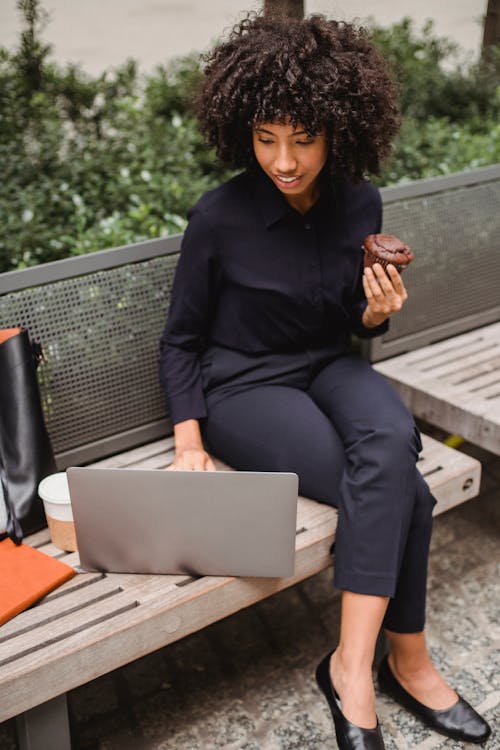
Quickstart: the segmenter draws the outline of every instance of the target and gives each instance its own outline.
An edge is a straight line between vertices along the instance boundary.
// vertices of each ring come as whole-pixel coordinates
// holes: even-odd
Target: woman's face
[[[263,170],[274,183],[293,207],[302,212],[308,211],[319,195],[318,177],[327,159],[327,140],[324,132],[310,137],[300,124],[295,129],[291,124],[259,123],[253,129],[253,147],[256,159]]]

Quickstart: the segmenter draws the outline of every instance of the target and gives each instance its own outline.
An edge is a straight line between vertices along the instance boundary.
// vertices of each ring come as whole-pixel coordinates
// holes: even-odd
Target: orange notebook
[[[25,544],[17,546],[8,538],[0,543],[0,625],[28,607],[52,590],[75,575],[74,569],[66,564],[40,551]]]

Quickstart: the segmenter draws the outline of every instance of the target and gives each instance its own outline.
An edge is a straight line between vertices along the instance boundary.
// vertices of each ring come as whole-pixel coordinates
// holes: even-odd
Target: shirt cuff
[[[194,394],[183,394],[172,397],[168,399],[168,405],[170,417],[172,425],[191,419],[202,419],[207,416],[207,412],[204,397],[202,393]]]
[[[389,329],[389,317],[379,325],[371,328],[364,326],[362,319],[363,314],[368,302],[364,301],[356,306],[352,321],[352,332],[361,339],[370,339],[386,333]]]

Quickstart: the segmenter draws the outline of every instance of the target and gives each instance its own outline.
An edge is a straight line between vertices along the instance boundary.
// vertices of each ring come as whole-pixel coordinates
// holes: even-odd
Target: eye
[[[270,139],[266,139],[262,137],[259,137],[258,139],[260,143],[266,144],[270,144],[274,143],[274,141]]]
[[[313,143],[314,143],[315,139],[313,138],[310,139],[302,141],[296,141],[296,144],[299,145],[303,146],[310,145]]]

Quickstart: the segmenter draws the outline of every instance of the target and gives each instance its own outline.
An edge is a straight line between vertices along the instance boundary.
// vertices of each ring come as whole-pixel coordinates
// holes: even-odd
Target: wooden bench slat
[[[466,392],[469,391],[473,393],[491,387],[500,383],[500,377],[498,371],[489,371],[476,376],[473,378],[473,382],[469,382],[469,380],[458,380],[452,384],[458,389],[462,389]]]
[[[172,462],[174,458],[174,451],[166,451],[157,455],[153,455],[143,459],[139,463],[133,464],[128,464],[120,468],[133,469],[166,469]]]
[[[484,387],[480,389],[480,395],[484,398],[488,400],[492,400],[497,399],[500,395],[500,379],[494,383],[490,385]]]
[[[465,395],[469,393],[474,393],[476,384],[481,387],[479,379],[486,374],[491,377],[492,373],[495,377],[500,371],[500,357],[490,357],[480,360],[468,365],[464,362],[460,367],[460,373],[457,375],[457,368],[441,373],[436,376],[438,380],[443,380],[454,388],[458,394],[460,392]]]
[[[453,352],[448,349],[444,352],[439,349],[430,356],[423,358],[418,367],[422,373],[426,373],[430,376],[435,376],[437,371],[451,369],[456,372],[456,364],[473,364],[498,353],[497,342],[489,338],[482,338],[479,340],[471,342],[467,345],[457,346],[453,347]],[[434,344],[433,346],[439,346],[439,344]]]
[[[436,343],[430,344],[404,354],[397,355],[387,360],[374,364],[375,368],[386,363],[399,362],[404,359],[410,366],[420,366],[421,370],[428,364],[439,359],[461,356],[464,351],[471,350],[475,347],[481,348],[486,345],[492,340],[497,340],[498,332],[495,328],[499,324],[495,323],[490,325],[475,329],[471,331],[448,338]]]
[[[299,496],[297,508],[297,530],[304,526],[309,528],[328,517],[329,514],[336,513],[335,509],[330,506],[315,501],[305,497]]]
[[[5,641],[18,637],[26,631],[38,627],[44,626],[54,618],[61,618],[78,607],[83,608],[89,604],[112,595],[117,592],[118,586],[117,582],[101,574],[98,578],[94,579],[90,587],[80,588],[69,591],[64,595],[64,600],[57,599],[53,600],[42,600],[35,606],[21,613],[13,620],[8,621],[0,630],[0,645]]]
[[[100,629],[99,637],[111,637],[117,626],[116,617],[124,625],[143,620],[143,614],[131,612],[141,607],[143,601],[154,601],[165,610],[175,606],[181,601],[192,596],[188,587],[177,587],[170,576],[156,576],[152,575],[137,577],[134,583],[127,585],[120,573],[109,577],[112,587],[109,597],[93,602],[78,610],[72,610],[48,625],[33,629],[12,637],[0,644],[0,666],[3,672],[5,664],[11,662],[14,655],[18,654],[15,664],[21,669],[31,668],[38,660],[52,659],[59,651],[72,648],[64,643],[78,643],[80,648],[91,646],[96,637],[95,628]],[[198,595],[203,595],[229,578],[204,577],[192,583],[198,583]],[[23,660],[28,660],[29,664],[23,664]],[[128,612],[128,620],[123,616]]]
[[[64,562],[67,562],[68,553],[53,545],[50,539],[48,542],[38,546],[37,549],[41,552],[55,558],[60,559],[64,558]],[[70,561],[68,564],[73,565]]]
[[[36,548],[40,548],[45,545],[50,544],[50,533],[47,527],[29,536],[29,542],[31,546]]]
[[[23,612],[16,618],[6,623],[0,630],[0,645],[5,641],[21,635],[25,631],[44,627],[56,619],[62,619],[74,611],[84,612],[85,608],[113,596],[122,591],[140,591],[146,580],[152,576],[120,574],[101,574],[82,574],[82,577],[91,576],[90,585],[77,587],[67,590],[63,597],[46,597],[35,606]],[[184,582],[191,580],[189,576],[179,575],[164,576],[162,594],[166,594]]]
[[[449,359],[433,366],[421,369],[421,373],[425,373],[425,377],[441,379],[451,379],[459,373],[465,377],[473,377],[474,372],[481,373],[485,367],[487,372],[491,362],[499,361],[497,344],[496,343],[490,343],[481,350],[471,352],[465,351],[453,361]]]
[[[495,323],[474,331],[454,337],[454,339],[432,344],[417,351],[395,357],[389,360],[375,363],[374,368],[390,380],[414,415],[463,437],[493,453],[500,454],[500,386],[498,396],[495,386],[496,380],[500,381],[500,323]],[[493,385],[484,391],[482,387],[484,383]],[[453,356],[454,363],[450,366],[450,356]]]
[[[139,464],[144,460],[172,451],[174,446],[174,439],[170,436],[144,445],[137,448],[126,451],[92,463],[93,466],[103,468],[114,468],[125,467],[129,465]]]
[[[44,603],[61,597],[73,591],[85,588],[92,585],[106,577],[106,573],[96,572],[89,573],[79,572],[77,576],[60,586],[41,600]],[[35,607],[39,605],[36,603]]]
[[[474,394],[481,390],[484,386],[483,382],[485,374],[487,377],[486,384],[490,383],[493,375],[495,379],[500,371],[500,357],[496,359],[490,358],[481,362],[468,367],[464,366],[461,370],[460,377],[457,376],[456,369],[438,376],[438,379],[443,381],[454,389],[457,395],[461,392],[463,399],[475,398]]]

